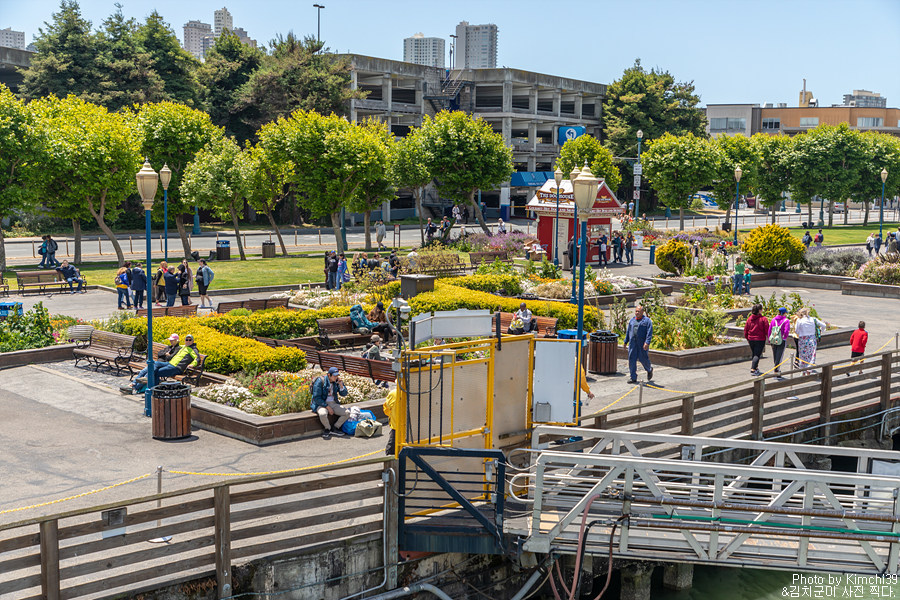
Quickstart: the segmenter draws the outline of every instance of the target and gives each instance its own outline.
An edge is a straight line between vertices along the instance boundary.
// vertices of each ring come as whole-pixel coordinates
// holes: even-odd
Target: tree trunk
[[[79,219],[72,219],[74,234],[74,248],[73,263],[77,265],[82,262],[82,233]]]
[[[414,195],[416,206],[416,210],[418,215],[420,230],[421,245],[424,247],[425,243],[424,222],[422,212],[422,194],[423,188],[419,187],[415,189]]]
[[[239,228],[239,218],[233,202],[229,204],[229,211],[231,216],[237,243],[237,245],[241,261],[245,261],[247,260]]]
[[[808,211],[808,223],[811,228],[812,226],[813,219],[812,212],[812,200],[811,200],[807,203]]]
[[[829,200],[828,207],[828,227],[832,227],[833,225],[833,218],[834,214],[833,212],[834,206],[834,202],[833,200]]]
[[[364,213],[364,222],[365,240],[365,244],[366,252],[372,251],[371,240],[370,224],[371,214],[371,210],[366,210]]]
[[[864,226],[869,224],[868,223],[870,211],[870,204],[867,200],[864,203]]]
[[[726,209],[725,222],[729,222],[731,218],[732,204],[729,204],[728,208]]]
[[[337,211],[330,214],[334,234],[336,242],[336,248],[339,255],[343,251],[343,240],[341,232],[340,211]]]
[[[475,208],[474,213],[477,219],[483,230],[486,234],[490,234],[489,229],[485,221],[482,213],[480,208],[475,201],[475,190],[472,190],[469,195],[469,203]]]
[[[2,229],[2,225],[0,225],[0,276],[5,271],[7,266],[6,263],[5,240],[4,235]],[[2,222],[2,215],[0,215],[0,222]]]
[[[683,208],[679,208],[679,231],[683,231],[685,230],[684,221],[684,208],[682,207]]]
[[[99,212],[95,210],[92,198],[87,200],[88,209],[100,228],[108,238],[112,244],[117,257],[118,266],[122,266],[125,262],[123,252],[119,243],[111,229],[105,222],[103,216],[105,212],[105,196],[106,192],[104,191],[100,199],[100,208]]]
[[[850,210],[849,203],[850,199],[846,199],[844,203],[844,226],[848,225],[849,211]]]
[[[286,257],[288,256],[285,243],[282,236],[279,228],[275,222],[272,209],[267,206],[265,213],[269,220],[270,224],[275,231],[281,247],[283,255]]]
[[[184,251],[184,257],[188,259],[191,255],[191,250],[190,241],[187,235],[187,232],[185,228],[182,214],[176,214],[174,219],[179,235],[181,239]]]

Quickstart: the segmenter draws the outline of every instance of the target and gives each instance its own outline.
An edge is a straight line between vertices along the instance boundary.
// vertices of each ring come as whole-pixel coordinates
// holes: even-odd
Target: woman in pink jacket
[[[777,314],[770,323],[768,335],[769,342],[772,346],[773,358],[775,366],[774,372],[780,379],[780,365],[786,346],[790,331],[790,319],[786,316],[787,308],[780,307]],[[775,343],[780,336],[781,341],[777,344]],[[772,334],[777,329],[779,333]]]
[[[752,354],[751,375],[756,376],[760,375],[758,364],[764,349],[768,334],[769,328],[769,322],[767,318],[761,314],[762,306],[756,303],[751,310],[751,314],[748,318],[744,328],[744,335],[750,346]]]

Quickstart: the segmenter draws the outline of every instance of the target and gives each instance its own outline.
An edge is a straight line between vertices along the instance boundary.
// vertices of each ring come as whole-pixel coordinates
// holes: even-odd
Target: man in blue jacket
[[[650,343],[652,339],[652,322],[649,317],[645,316],[643,307],[637,306],[635,310],[635,316],[630,319],[627,328],[624,344],[628,351],[630,375],[630,383],[637,383],[637,362],[640,361],[647,373],[648,382],[653,379],[653,371],[648,352]]]
[[[81,293],[85,292],[82,288],[84,281],[80,276],[77,269],[69,264],[67,260],[63,260],[60,266],[55,269],[60,272],[68,284],[70,289],[69,293],[72,294],[76,293],[73,289],[73,283],[78,283],[77,292]]]
[[[312,388],[312,395],[311,408],[319,417],[324,429],[322,439],[328,439],[333,435],[340,437],[348,437],[340,430],[350,413],[339,403],[339,396],[347,396],[348,390],[341,380],[339,374],[339,370],[335,367],[330,367],[327,374],[317,378],[314,382]],[[332,429],[329,419],[329,415],[338,415],[338,419]]]

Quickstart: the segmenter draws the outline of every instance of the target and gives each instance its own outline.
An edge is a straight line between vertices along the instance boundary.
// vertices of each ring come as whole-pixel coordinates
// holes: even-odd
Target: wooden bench
[[[75,367],[82,360],[94,365],[95,370],[103,364],[115,369],[118,376],[124,370],[132,371],[129,363],[134,359],[136,337],[94,329],[91,333],[89,343],[75,348],[73,352],[75,359]]]
[[[537,325],[534,331],[536,337],[553,338],[557,337],[558,318],[538,316],[534,315],[533,317]],[[500,318],[500,323],[501,333],[506,333],[514,319],[514,313],[499,312]]]
[[[455,275],[463,273],[467,270],[467,266],[463,263],[458,254],[454,255],[440,257],[440,259],[431,257],[427,255],[420,255],[416,257],[414,266],[410,265],[407,260],[404,272],[425,274],[440,276]]]
[[[199,388],[201,380],[204,375],[205,362],[207,355],[203,354],[199,354],[198,363],[196,366],[189,366],[183,374],[172,377],[172,378]],[[146,368],[146,352],[142,355],[135,355],[135,359],[128,365],[133,369],[140,370]],[[155,342],[152,344],[153,360],[158,360],[159,354],[169,345],[162,343]],[[143,360],[139,359],[143,356]]]
[[[497,260],[502,262],[511,264],[513,261],[508,251],[502,250],[498,251],[470,252],[469,256],[470,264],[473,269],[477,269],[481,264],[486,263],[490,264]]]
[[[363,344],[369,341],[373,333],[353,333],[354,328],[353,323],[350,317],[338,317],[340,318],[319,319],[316,321],[320,338],[324,347],[329,348],[335,343],[343,345],[352,346]]]
[[[35,290],[39,293],[45,293],[48,289],[58,291],[67,291],[69,286],[61,272],[54,270],[41,270],[37,271],[20,271],[16,272],[17,283],[20,294],[24,295],[27,290]],[[79,274],[79,275],[86,286],[86,276]]]
[[[173,317],[182,317],[196,315],[198,306],[195,303],[190,305],[182,305],[167,307],[153,307],[152,312],[153,317],[162,317],[166,316]],[[136,309],[136,317],[146,317],[148,309]]]
[[[351,374],[370,378],[375,381],[392,382],[396,380],[396,374],[393,370],[391,362],[371,360],[361,357],[322,351],[312,347],[290,340],[279,340],[268,338],[256,337],[255,339],[272,347],[284,346],[302,349],[306,355],[307,363],[318,364],[324,371],[332,366]]]
[[[90,325],[72,325],[66,329],[66,339],[76,345],[76,347],[85,347],[89,344],[94,327]]]
[[[224,314],[232,310],[239,309],[246,309],[252,311],[276,308],[288,308],[289,298],[281,298],[271,299],[252,299],[240,301],[236,301],[220,302],[217,307],[215,313]]]

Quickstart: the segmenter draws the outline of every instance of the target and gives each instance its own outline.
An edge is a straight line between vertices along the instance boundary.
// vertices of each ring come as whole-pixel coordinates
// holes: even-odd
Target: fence
[[[396,513],[396,498],[386,483],[388,458],[372,458],[335,466],[326,466],[297,473],[259,474],[121,502],[35,518],[0,526],[0,596],[22,600],[87,598],[137,592],[175,582],[214,576],[220,598],[232,595],[232,563],[343,540],[378,539],[391,530],[391,515]],[[360,588],[367,581],[363,573]]]

